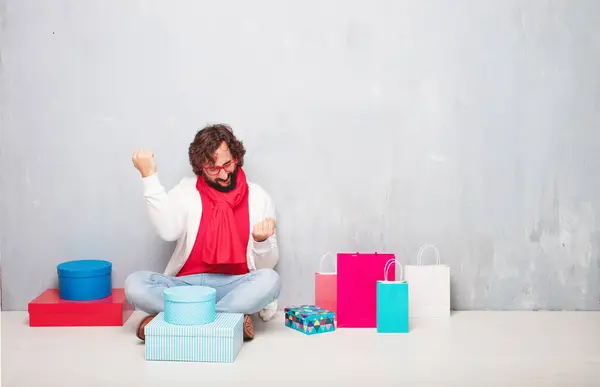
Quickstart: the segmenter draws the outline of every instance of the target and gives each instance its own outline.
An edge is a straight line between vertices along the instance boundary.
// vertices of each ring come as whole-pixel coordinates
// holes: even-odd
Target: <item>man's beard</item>
[[[236,186],[236,180],[238,172],[237,167],[233,172],[229,173],[227,179],[222,179],[218,178],[214,181],[210,181],[207,177],[205,173],[203,173],[203,177],[206,183],[211,187],[218,191],[226,193],[232,191]],[[223,186],[218,183],[218,180],[222,182],[230,178],[230,182],[228,186]]]

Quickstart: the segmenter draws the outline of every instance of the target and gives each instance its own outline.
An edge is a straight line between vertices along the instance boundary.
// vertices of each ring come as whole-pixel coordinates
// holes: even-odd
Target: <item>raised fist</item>
[[[271,218],[267,218],[255,224],[253,228],[252,235],[253,239],[257,242],[263,242],[274,234],[276,221]]]
[[[132,162],[135,167],[141,174],[143,178],[153,175],[156,171],[156,166],[154,158],[154,153],[151,151],[144,150],[135,151],[132,155]]]

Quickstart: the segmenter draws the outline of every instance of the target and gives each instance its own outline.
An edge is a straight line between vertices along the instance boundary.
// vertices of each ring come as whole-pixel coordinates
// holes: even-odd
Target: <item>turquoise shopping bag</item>
[[[377,281],[377,333],[405,333],[409,332],[409,292],[408,283],[403,280],[403,273],[401,264],[395,259],[390,259],[386,264],[384,270],[384,280]],[[394,264],[398,264],[399,270],[396,281],[388,281],[387,278],[388,271]]]

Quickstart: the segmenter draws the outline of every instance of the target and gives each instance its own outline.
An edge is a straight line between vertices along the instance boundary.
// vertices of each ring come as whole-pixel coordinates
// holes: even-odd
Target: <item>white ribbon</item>
[[[387,277],[389,269],[395,264],[397,264],[397,265],[400,270],[400,276],[396,276],[396,282],[403,282],[402,277],[403,279],[403,269],[401,264],[395,258],[391,258],[393,259],[388,260],[385,265],[384,268],[384,281],[387,282]]]
[[[334,253],[329,252],[327,253],[321,257],[319,265],[319,273],[325,274],[329,274],[336,273],[336,270],[335,270],[332,272],[324,273],[322,269],[323,269],[323,265],[324,259],[329,255]]]
[[[436,264],[439,265],[441,264],[441,261],[439,252],[435,246],[428,244],[424,244],[420,249],[418,253],[417,264],[417,265],[421,265],[422,263],[422,258],[423,254],[428,248],[432,248],[434,251],[436,255]]]

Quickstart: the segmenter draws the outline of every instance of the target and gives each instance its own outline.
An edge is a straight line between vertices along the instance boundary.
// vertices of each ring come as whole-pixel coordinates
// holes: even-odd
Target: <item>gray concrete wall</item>
[[[4,309],[25,309],[28,301],[56,282],[55,265],[67,259],[100,258],[114,261],[114,286],[121,286],[128,273],[141,268],[162,271],[173,246],[160,241],[149,224],[138,175],[129,162],[132,150],[140,146],[155,150],[164,184],[171,188],[189,169],[185,152],[195,130],[210,122],[230,123],[248,147],[247,168],[248,176],[268,190],[278,206],[281,262],[278,268],[284,282],[280,305],[312,301],[313,277],[319,257],[329,251],[393,251],[403,263],[415,263],[417,250],[423,242],[438,245],[444,262],[451,265],[454,309],[599,309],[600,229],[600,126],[600,1],[577,1],[279,1],[52,1],[8,0],[2,2],[0,177],[0,237]]]

